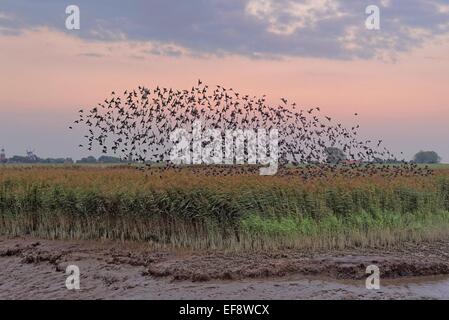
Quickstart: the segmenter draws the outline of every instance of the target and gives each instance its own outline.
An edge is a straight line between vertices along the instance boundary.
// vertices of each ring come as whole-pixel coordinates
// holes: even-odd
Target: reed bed
[[[449,237],[449,170],[445,168],[438,169],[433,176],[388,178],[377,176],[354,178],[337,177],[307,181],[292,177],[246,175],[232,176],[211,176],[193,173],[188,170],[160,172],[157,168],[144,173],[128,167],[70,166],[0,167],[0,234],[12,236],[29,235],[52,239],[114,239],[124,241],[145,241],[159,247],[186,247],[196,249],[214,249],[249,250],[291,248],[342,248],[350,246],[393,246],[405,241],[427,241],[443,239]]]

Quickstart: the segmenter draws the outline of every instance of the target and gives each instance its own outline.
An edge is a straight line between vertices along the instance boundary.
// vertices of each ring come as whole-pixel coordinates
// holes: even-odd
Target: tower
[[[0,163],[5,163],[7,160],[5,152],[5,149],[2,147],[0,151]]]

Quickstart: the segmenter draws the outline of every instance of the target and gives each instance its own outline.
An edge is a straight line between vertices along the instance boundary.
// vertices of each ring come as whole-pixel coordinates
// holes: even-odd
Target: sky
[[[383,140],[385,145],[397,154],[402,151],[408,160],[419,150],[436,150],[445,162],[449,161],[449,0],[312,0],[189,0],[138,0],[122,1],[0,0],[0,146],[5,148],[8,156],[15,154],[24,155],[27,148],[33,150],[41,157],[70,157],[78,159],[89,154],[77,147],[84,133],[67,129],[81,107],[90,107],[104,100],[113,91],[119,92],[142,85],[151,88],[158,85],[179,89],[190,88],[200,79],[211,86],[217,84],[232,87],[242,93],[259,96],[266,94],[269,102],[274,104],[284,97],[305,109],[319,106],[323,112],[346,124],[360,124],[363,137]],[[380,11],[380,30],[369,30],[364,23],[369,15],[364,11],[368,5],[377,5]],[[66,8],[70,5],[77,5],[80,11],[80,30],[66,29]]]

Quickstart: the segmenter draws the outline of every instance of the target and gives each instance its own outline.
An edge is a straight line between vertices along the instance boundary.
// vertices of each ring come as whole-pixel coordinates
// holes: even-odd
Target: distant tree
[[[36,158],[31,158],[27,156],[21,156],[15,155],[8,159],[9,162],[14,163],[37,163],[42,159]]]
[[[65,162],[65,158],[48,158],[44,159],[42,159],[38,162],[44,163],[55,164],[63,164]]]
[[[376,157],[375,156],[372,162],[371,160],[371,163],[380,164],[399,164],[403,163],[403,161],[393,158],[384,159]]]
[[[69,164],[74,162],[71,158],[45,158],[45,159],[37,157],[38,156],[30,157],[29,155],[25,156],[21,156],[15,155],[8,159],[8,162],[15,163],[22,163],[31,164],[35,163],[50,164],[62,164],[67,163]],[[90,159],[86,161],[91,161],[91,159]]]
[[[327,158],[327,162],[333,164],[341,162],[345,160],[346,160],[346,156],[342,150],[336,147],[326,147],[324,151],[326,154]]]
[[[96,158],[92,156],[88,156],[88,157],[83,158],[80,160],[76,161],[76,163],[85,164],[97,163],[97,162]]]
[[[98,162],[103,163],[119,163],[123,162],[120,158],[111,156],[104,156],[104,155],[99,157]]]
[[[387,159],[383,162],[386,164],[399,164],[403,163],[403,161],[396,159],[391,158]]]
[[[421,151],[414,155],[414,162],[416,163],[425,164],[429,164],[438,163],[441,161],[441,157],[434,151]]]

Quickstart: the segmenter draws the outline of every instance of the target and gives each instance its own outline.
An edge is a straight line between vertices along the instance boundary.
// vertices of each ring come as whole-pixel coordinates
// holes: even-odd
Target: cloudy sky
[[[0,146],[4,146],[8,154],[23,154],[27,148],[35,149],[39,156],[70,156],[76,159],[87,154],[77,149],[80,133],[66,130],[79,107],[94,105],[107,97],[112,90],[121,91],[143,85],[150,87],[160,85],[182,89],[191,87],[200,78],[210,85],[221,84],[252,95],[267,94],[270,102],[277,103],[282,96],[305,108],[319,106],[327,113],[347,124],[361,123],[363,136],[384,139],[387,146],[398,153],[402,150],[408,158],[420,150],[436,150],[449,163],[449,0],[296,0],[146,0],[122,1],[0,0]],[[367,30],[365,8],[376,4],[380,10],[380,30]],[[66,30],[67,5],[77,5],[80,10],[80,30]],[[356,120],[353,115],[356,111],[359,115]]]

